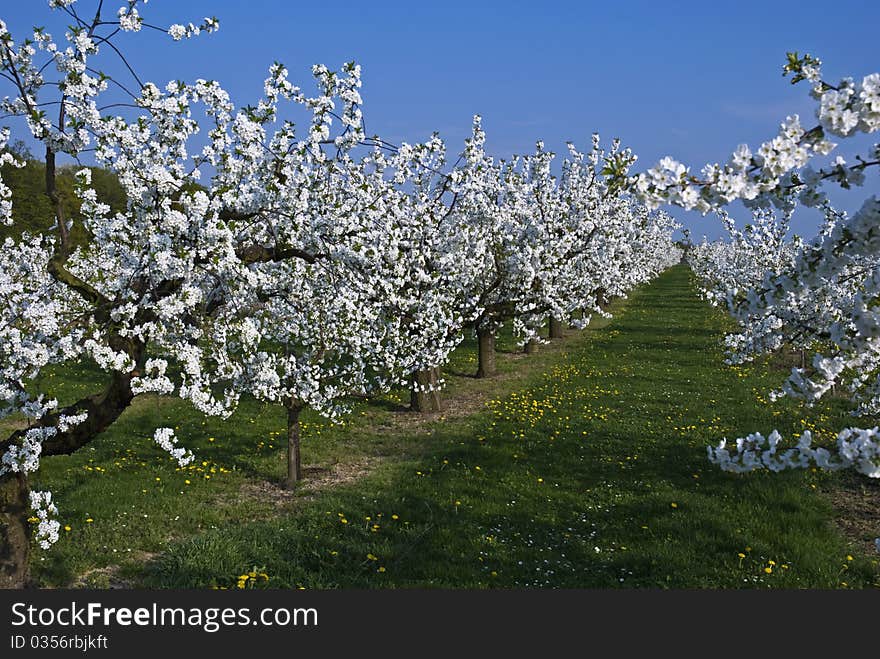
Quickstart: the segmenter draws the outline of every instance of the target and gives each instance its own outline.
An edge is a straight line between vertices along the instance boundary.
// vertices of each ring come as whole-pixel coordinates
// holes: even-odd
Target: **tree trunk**
[[[535,354],[538,350],[539,344],[536,339],[532,339],[525,343],[524,352],[527,354]]]
[[[563,323],[555,318],[551,316],[549,320],[549,338],[554,339],[560,339],[564,338],[563,327]]]
[[[37,426],[50,426],[57,425],[61,416],[75,416],[84,412],[88,415],[85,421],[56,434],[42,442],[42,457],[72,454],[87,444],[114,422],[131,403],[133,396],[130,385],[133,373],[113,373],[109,383],[103,392],[85,397],[62,409],[44,416],[37,422]],[[30,503],[27,479],[22,475],[8,473],[0,477],[0,588],[11,588],[24,587],[29,581],[28,559],[30,543],[30,529],[27,521]],[[4,453],[24,435],[26,428],[14,432],[0,443],[0,454]],[[142,345],[138,342],[131,342],[126,346],[136,363],[142,354]]]
[[[287,475],[283,483],[284,488],[289,490],[294,489],[296,485],[302,478],[302,474],[300,448],[301,430],[299,419],[300,414],[304,407],[302,403],[292,397],[287,403],[287,437],[288,441],[287,462]]]
[[[27,480],[25,474],[7,473],[0,477],[0,589],[20,589],[28,586],[30,579],[29,564],[30,542],[30,532],[28,520],[29,500]]]
[[[496,341],[495,332],[487,330],[477,330],[478,344],[478,369],[476,375],[477,378],[493,377],[497,374],[495,345]]]
[[[415,372],[412,377],[413,385],[411,389],[411,410],[422,413],[435,412],[442,411],[442,403],[439,389],[440,371],[439,367]]]

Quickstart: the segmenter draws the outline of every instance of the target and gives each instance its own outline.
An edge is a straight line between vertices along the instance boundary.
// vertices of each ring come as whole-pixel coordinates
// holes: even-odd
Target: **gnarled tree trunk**
[[[107,387],[103,392],[83,398],[73,404],[40,419],[38,425],[57,426],[60,416],[74,416],[87,412],[86,420],[42,442],[42,457],[71,454],[87,444],[113,423],[131,403],[133,396],[130,384],[134,373],[114,373]],[[27,481],[24,476],[6,474],[0,478],[0,587],[25,587],[27,580],[30,549],[30,532],[27,521],[30,502]],[[19,440],[26,430],[17,430],[0,443],[0,455]],[[142,355],[143,346],[138,342],[128,344],[129,352],[137,363]]]
[[[477,378],[491,377],[497,374],[496,357],[496,339],[494,331],[480,329],[477,331],[478,345],[478,369],[476,373]]]
[[[30,581],[29,560],[30,532],[28,520],[29,506],[29,498],[27,480],[24,474],[8,473],[0,477],[0,589],[19,589],[27,587]]]
[[[555,318],[551,316],[549,319],[549,338],[554,339],[560,339],[564,338],[564,331],[563,323]]]
[[[287,438],[288,442],[287,453],[287,475],[283,482],[284,489],[294,489],[296,485],[302,478],[302,471],[300,447],[301,441],[301,428],[299,418],[304,406],[301,402],[294,398],[290,398],[286,403],[287,415]]]
[[[538,350],[539,344],[537,340],[531,338],[524,346],[524,352],[527,354],[535,354]]]
[[[438,412],[442,410],[442,402],[439,389],[440,371],[439,367],[415,372],[412,377],[411,400],[411,410],[422,413],[433,412]]]

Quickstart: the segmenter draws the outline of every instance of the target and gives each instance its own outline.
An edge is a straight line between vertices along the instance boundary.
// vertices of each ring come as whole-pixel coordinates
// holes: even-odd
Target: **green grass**
[[[283,411],[248,401],[230,422],[205,421],[178,402],[140,400],[107,433],[74,456],[45,459],[39,485],[52,488],[70,530],[49,552],[35,552],[34,569],[43,585],[123,583],[149,587],[235,587],[238,576],[252,570],[269,575],[255,585],[284,588],[513,587],[840,588],[880,584],[876,559],[842,537],[832,521],[836,513],[823,492],[843,488],[841,477],[813,472],[735,475],[720,472],[706,461],[706,445],[755,430],[797,433],[808,427],[825,440],[848,419],[839,400],[807,411],[790,400],[767,404],[766,393],[780,382],[783,373],[766,362],[745,368],[725,367],[719,341],[729,321],[697,298],[690,271],[678,266],[614,306],[615,318],[526,358],[507,353],[500,362],[502,376],[485,383],[465,376],[477,366],[472,342],[457,351],[448,369],[453,407],[443,416],[424,420],[404,411],[406,391],[359,404],[341,427],[307,415],[303,451],[313,484],[288,497],[273,485],[283,474]],[[193,469],[179,470],[150,443],[153,427],[178,420],[178,436],[200,456]],[[59,392],[87,384],[60,376]],[[343,482],[316,488],[316,479],[333,474]],[[508,336],[501,349],[513,349]]]

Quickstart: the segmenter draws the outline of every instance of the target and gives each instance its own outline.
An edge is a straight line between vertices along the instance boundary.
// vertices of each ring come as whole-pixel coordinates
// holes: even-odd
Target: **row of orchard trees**
[[[836,184],[844,189],[877,184],[880,144],[872,144],[850,164],[842,156],[821,167],[815,162],[837,147],[830,140],[880,131],[880,74],[873,73],[858,81],[848,77],[834,85],[822,79],[819,59],[790,53],[783,71],[795,83],[808,80],[816,106],[817,124],[805,129],[796,115],[786,118],[778,135],[754,152],[741,145],[725,165],[707,165],[698,177],[670,158],[664,159],[657,167],[627,180],[635,194],[652,206],[669,203],[702,211],[720,211],[730,233],[727,241],[704,242],[691,248],[687,258],[710,302],[727,307],[739,329],[726,337],[729,362],[740,363],[791,346],[812,358],[795,367],[774,396],[791,396],[812,404],[833,390],[849,395],[855,416],[877,416],[880,407],[880,198],[871,194],[851,217],[833,208],[824,186]],[[880,429],[848,427],[840,430],[835,447],[813,446],[811,432],[805,431],[796,444],[788,447],[775,429],[766,436],[758,432],[709,448],[709,459],[727,471],[744,472],[761,469],[778,470],[815,466],[831,469],[851,468],[872,478],[880,478]],[[798,207],[817,208],[825,217],[816,236],[808,241],[788,237],[789,219]],[[742,232],[735,229],[722,207],[738,198],[753,210],[753,220]]]
[[[117,43],[125,32],[154,29],[139,13],[140,1],[130,0],[109,17],[100,1],[84,15],[74,0],[49,0],[70,21],[65,44],[40,28],[20,40],[0,21],[0,80],[7,90],[0,113],[18,119],[45,150],[46,191],[56,215],[52,233],[6,239],[0,253],[0,416],[22,420],[17,430],[0,440],[0,588],[27,584],[31,514],[40,519],[35,538],[45,548],[58,538],[57,511],[49,493],[29,491],[27,480],[42,457],[75,452],[116,421],[137,394],[179,396],[207,415],[229,416],[243,394],[286,407],[288,420],[288,486],[300,479],[299,414],[307,407],[332,417],[342,411],[347,396],[372,394],[396,385],[412,386],[414,408],[436,408],[440,368],[468,330],[479,336],[481,377],[494,373],[494,333],[508,322],[526,343],[550,317],[557,332],[561,324],[585,325],[606,296],[620,295],[678,260],[672,218],[637,201],[614,178],[625,175],[635,158],[617,143],[606,153],[595,137],[588,153],[571,148],[558,177],[551,172],[555,156],[538,143],[534,154],[499,161],[487,154],[479,117],[457,163],[448,164],[444,142],[436,135],[423,143],[394,146],[364,131],[359,67],[351,62],[338,71],[314,66],[314,96],[292,84],[283,65],[272,65],[261,100],[237,110],[217,81],[171,82],[163,88],[139,79]],[[124,212],[114,212],[96,196],[87,167],[76,174],[81,220],[88,242],[75,241],[56,186],[56,162],[61,155],[78,160],[86,154],[117,175],[128,201]],[[105,388],[64,407],[38,388],[38,378],[46,369],[92,361],[108,374]],[[133,86],[99,73],[102,54],[121,57],[137,88],[121,102],[116,95]],[[155,441],[183,464],[193,458],[168,428],[156,428]],[[173,25],[166,31],[175,40],[218,28],[214,18],[199,25]],[[11,224],[10,190],[0,182],[0,221]],[[309,120],[303,129],[284,117],[286,112],[304,111]],[[0,164],[14,164],[15,158],[5,151]]]

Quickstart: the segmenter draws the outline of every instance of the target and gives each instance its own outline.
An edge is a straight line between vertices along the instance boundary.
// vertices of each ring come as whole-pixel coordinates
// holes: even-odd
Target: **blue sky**
[[[561,154],[568,139],[586,147],[594,130],[607,139],[618,136],[640,156],[639,168],[649,167],[667,153],[698,169],[707,161],[723,161],[739,142],[755,145],[772,136],[787,114],[800,113],[806,124],[813,116],[806,86],[791,86],[780,74],[786,50],[807,51],[823,59],[826,78],[857,77],[880,70],[880,1],[798,2],[641,2],[458,2],[325,2],[198,0],[153,0],[140,12],[151,22],[165,26],[216,15],[222,24],[219,33],[182,43],[147,33],[130,35],[120,42],[142,77],[160,83],[173,79],[213,78],[220,81],[240,106],[258,98],[268,65],[282,60],[296,84],[308,84],[311,64],[319,62],[335,67],[352,58],[363,66],[365,113],[369,129],[394,142],[424,139],[437,129],[454,152],[469,132],[472,114],[482,114],[490,151],[499,156],[530,150],[537,138]],[[29,0],[0,6],[0,15],[14,35],[35,23],[58,29],[43,0]],[[864,189],[834,197],[839,206],[853,212],[868,193],[880,192],[880,180],[875,172]],[[672,210],[697,235],[719,236],[718,220]],[[796,231],[810,235],[817,219],[808,213],[795,221]],[[94,1],[79,0],[82,9],[93,12]],[[123,2],[105,2],[111,12]],[[848,146],[843,155],[859,152]]]

